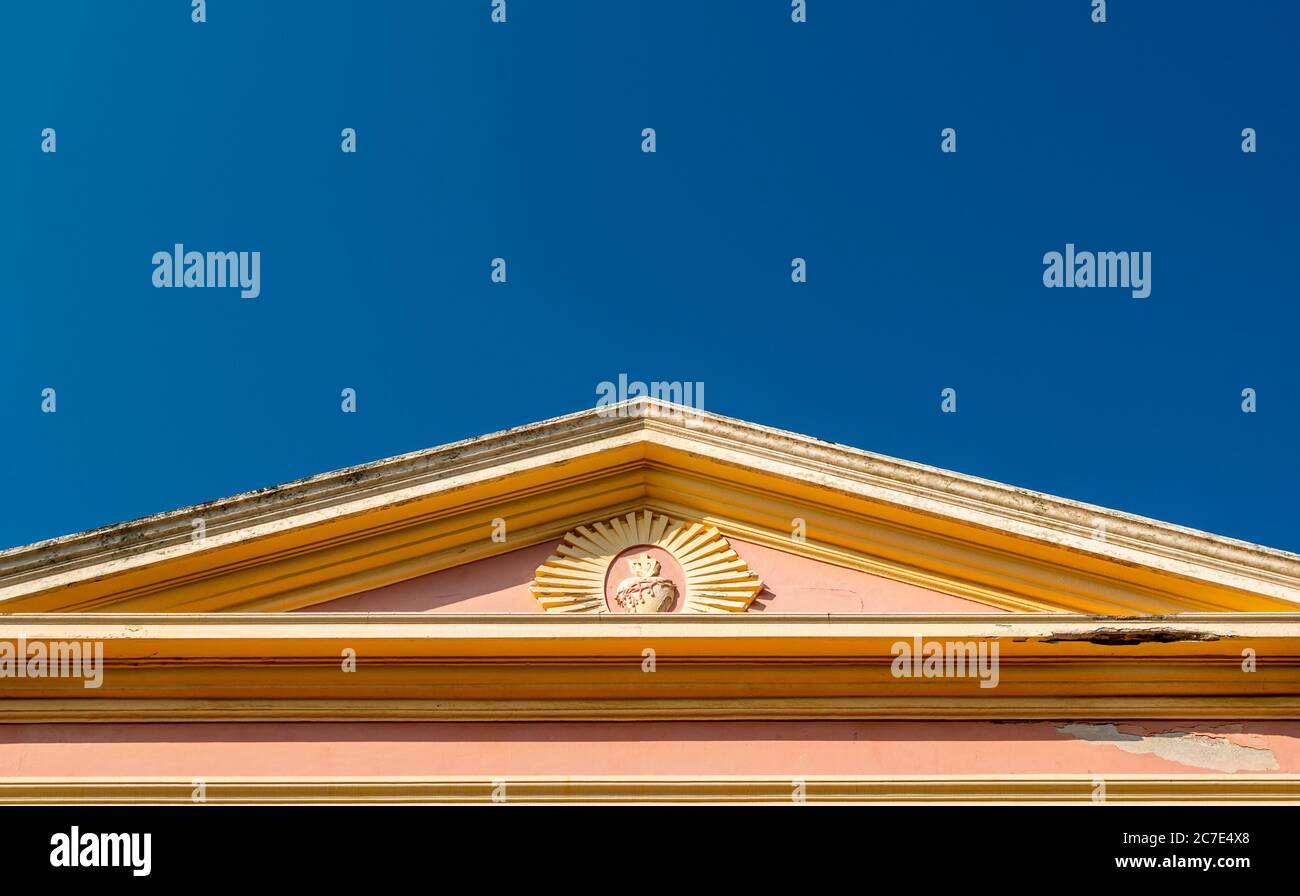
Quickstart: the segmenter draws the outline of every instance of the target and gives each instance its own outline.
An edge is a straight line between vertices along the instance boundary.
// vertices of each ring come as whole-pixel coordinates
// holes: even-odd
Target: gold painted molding
[[[1148,697],[1066,698],[997,696],[981,700],[916,697],[798,697],[679,699],[638,698],[607,700],[585,698],[472,700],[293,699],[285,698],[247,699],[103,699],[53,698],[0,702],[0,723],[319,722],[665,721],[952,720],[1036,721],[1082,720],[1196,720],[1200,721],[1291,720],[1300,718],[1300,700],[1295,697]]]
[[[635,804],[738,804],[795,805],[799,803],[887,804],[1124,804],[1249,803],[1300,804],[1300,776],[1288,775],[1084,776],[998,776],[778,777],[596,777],[446,778],[391,777],[203,778],[205,805],[240,804],[501,804],[505,805],[630,803]],[[97,779],[0,778],[0,804],[59,805],[140,804],[195,804],[196,779],[169,778]],[[1106,785],[1104,803],[1094,800],[1100,780]]]
[[[1300,556],[705,413],[670,413],[660,401],[642,400],[584,412],[106,528],[0,552],[0,612],[271,612],[292,610],[546,541],[590,520],[647,510],[706,522],[735,537],[917,584],[1012,611],[1057,611],[1125,615],[1217,611],[1289,611],[1300,607]],[[509,543],[491,541],[491,520],[510,520]],[[790,521],[798,516],[808,523],[805,542],[789,539]],[[204,520],[206,538],[193,540],[197,519]]]
[[[526,614],[506,615],[309,613],[247,614],[0,615],[0,641],[102,643],[105,668],[100,688],[85,688],[77,678],[5,678],[0,721],[418,720],[859,719],[1300,718],[1300,614],[1200,614],[1167,619],[1105,619],[1057,614],[781,615],[762,613],[715,615]],[[981,688],[976,677],[895,677],[895,645],[917,641],[997,645],[997,687]],[[1254,650],[1256,671],[1242,671],[1243,651]],[[356,672],[342,670],[346,650],[356,651]],[[656,657],[655,672],[643,671],[647,649]]]

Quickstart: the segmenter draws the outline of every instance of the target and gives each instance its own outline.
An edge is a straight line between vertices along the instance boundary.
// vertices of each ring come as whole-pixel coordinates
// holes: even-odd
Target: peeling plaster
[[[1224,772],[1279,770],[1276,756],[1257,738],[1248,738],[1261,745],[1241,743],[1242,737],[1233,738],[1230,733],[1197,733],[1187,730],[1167,730],[1132,733],[1121,731],[1116,724],[1069,723],[1056,726],[1058,730],[1073,737],[1090,742],[1108,744],[1130,753],[1139,754],[1149,753],[1163,759],[1196,768]]]
[[[1166,628],[1146,629],[1124,629],[1112,627],[1083,632],[1073,632],[1057,633],[1042,639],[1043,643],[1075,642],[1084,641],[1095,644],[1110,646],[1133,646],[1150,643],[1174,643],[1184,641],[1218,641],[1220,636],[1213,633]]]

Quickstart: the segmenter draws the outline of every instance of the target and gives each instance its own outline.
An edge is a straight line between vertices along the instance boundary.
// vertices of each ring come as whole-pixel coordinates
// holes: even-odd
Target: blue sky
[[[787,1],[508,0],[508,22],[492,24],[489,1],[209,0],[207,23],[191,23],[188,0],[10,0],[0,39],[0,341],[0,547],[61,535],[593,406],[601,380],[702,380],[707,409],[851,445],[1291,550],[1300,550],[1300,376],[1297,363],[1300,4],[1111,0],[1106,24],[1091,23],[1089,1],[809,0],[807,24],[792,24]],[[232,289],[153,289],[151,256],[179,242],[191,249],[261,252],[262,295],[244,300]],[[1152,252],[1152,296],[1134,300],[1126,289],[1045,289],[1042,256],[1070,242],[1086,250]],[[507,259],[508,283],[489,282],[491,258]],[[791,258],[807,258],[808,283],[791,283]],[[357,129],[357,154],[340,152],[341,128]],[[957,389],[957,414],[940,413],[941,389]],[[358,413],[340,412],[342,388],[357,389]],[[1242,128],[1257,129],[1259,152],[1241,153]],[[956,128],[958,152],[940,153],[942,128]],[[57,389],[57,413],[41,413],[41,389]],[[640,152],[643,127],[657,129],[657,153]],[[1241,389],[1257,390],[1258,412],[1241,412]],[[57,129],[57,153],[40,152],[44,127]]]

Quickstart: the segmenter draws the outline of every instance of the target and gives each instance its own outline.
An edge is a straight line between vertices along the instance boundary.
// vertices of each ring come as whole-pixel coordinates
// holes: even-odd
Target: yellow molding
[[[287,614],[58,614],[0,617],[0,641],[99,643],[105,659],[101,687],[85,688],[82,678],[5,678],[2,721],[317,720],[983,718],[1300,718],[1300,614],[1206,614],[1166,619],[1099,619],[1081,616],[981,614],[786,616],[769,614],[620,616],[303,613]],[[981,688],[978,677],[895,677],[895,644],[916,640],[978,644],[998,649],[997,687]],[[1242,671],[1242,655],[1249,648],[1257,658],[1255,672]],[[356,671],[344,671],[341,660],[347,650],[355,651]],[[647,648],[657,659],[653,674],[643,670]]]
[[[789,507],[748,510],[744,519],[718,512],[727,505],[717,499],[690,501],[682,480],[650,488],[638,475],[626,472],[614,478],[441,515],[431,512],[427,521],[390,528],[375,527],[349,537],[308,542],[308,532],[297,531],[257,554],[252,545],[241,545],[236,556],[198,554],[174,565],[135,570],[71,587],[5,600],[5,612],[275,612],[301,609],[341,597],[556,539],[574,527],[612,516],[647,510],[712,524],[725,533],[797,555],[894,579],[1014,612],[1080,612],[1124,615],[1216,611],[1285,611],[1296,607],[1290,602],[1223,588],[1198,587],[1166,575],[1165,592],[1124,582],[1112,571],[1105,576],[1072,557],[1075,567],[1053,566],[930,535],[909,534],[907,550],[889,547],[895,540],[878,524],[808,516],[811,537],[803,543],[789,539]],[[506,544],[491,541],[491,521],[498,516],[508,521],[510,536]],[[640,496],[671,493],[676,501]]]
[[[1053,610],[1123,615],[1208,611],[1282,611],[1300,606],[1300,556],[704,413],[685,412],[655,400],[636,400],[617,407],[592,410],[115,526],[0,552],[0,609],[11,612],[288,610],[531,544],[571,527],[577,517],[593,519],[670,503],[720,526],[733,523],[764,543],[980,600],[1008,610]],[[488,539],[490,519],[506,517],[514,534],[504,546]],[[795,515],[811,523],[807,546],[784,538]],[[207,536],[195,543],[191,523],[205,519]]]
[[[1098,782],[1104,782],[1104,804],[1267,803],[1300,805],[1300,775],[1235,775],[1105,776],[1065,775],[1054,776],[710,777],[523,777],[517,778],[449,777],[444,778],[386,777],[202,778],[203,805],[240,804],[552,804],[565,803],[736,804],[796,805],[800,803],[891,804],[1097,804]],[[194,798],[200,778],[0,778],[0,804],[59,805],[135,804],[198,804]]]
[[[1283,611],[1296,609],[1292,602],[1219,586],[1209,586],[1165,573],[1120,564],[959,525],[934,517],[921,517],[798,483],[782,483],[778,489],[769,481],[736,478],[726,467],[686,474],[650,465],[646,506],[665,513],[701,518],[730,534],[794,554],[906,582],[1014,612],[1081,612],[1112,615],[1167,614],[1184,612]],[[809,538],[801,544],[790,540],[790,519],[804,518]]]
[[[408,505],[400,525],[369,518],[365,530],[354,521],[292,532],[257,543],[199,553],[172,562],[129,571],[73,587],[4,601],[5,612],[274,612],[298,609],[557,538],[570,528],[613,506],[619,512],[636,508],[645,489],[638,476],[624,473],[608,477],[579,490],[568,487],[525,494],[498,502],[483,499],[450,511],[425,510],[417,523],[405,518],[416,511]],[[500,515],[509,521],[510,542],[504,545],[491,540],[492,520]]]
[[[400,458],[276,489],[263,511],[255,494],[123,526],[122,540],[78,536],[0,553],[0,608],[7,612],[276,612],[296,609],[546,541],[584,523],[645,509],[715,525],[724,533],[803,556],[904,581],[1015,612],[1050,611],[1130,615],[1216,611],[1285,611],[1300,606],[1300,561],[1291,555],[842,448],[707,415],[675,429],[662,421],[600,421],[581,414],[567,422],[550,421],[531,434],[486,436],[477,461],[468,447],[447,446],[430,453],[441,461]],[[206,540],[193,543],[189,521],[214,514]],[[499,516],[509,523],[506,544],[491,541],[491,521]],[[806,542],[789,539],[791,520],[798,516],[809,524]],[[1105,539],[1090,537],[1094,519],[1109,526]]]
[[[7,700],[0,704],[0,724],[73,723],[229,722],[328,722],[693,721],[931,720],[940,721],[1175,720],[1224,721],[1300,719],[1300,698],[1259,696],[1113,697],[1032,698],[995,695],[977,700],[919,697],[662,699],[476,700],[294,699],[272,696],[262,699],[122,699],[80,698]]]

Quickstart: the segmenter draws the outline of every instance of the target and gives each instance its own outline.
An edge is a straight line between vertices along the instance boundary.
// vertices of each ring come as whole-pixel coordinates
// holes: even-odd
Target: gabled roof
[[[1116,614],[1294,610],[1300,602],[1300,556],[650,399],[640,398],[115,525],[0,552],[0,612],[188,612],[275,611],[299,608],[556,538],[577,524],[619,513],[646,510],[707,522],[735,537],[909,582],[1009,610]],[[509,537],[503,545],[490,537],[493,519],[506,519]],[[790,538],[794,519],[806,521],[806,541]],[[195,540],[196,520],[203,520],[204,538]]]

